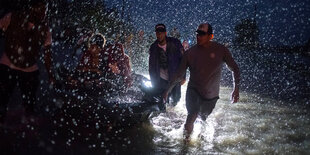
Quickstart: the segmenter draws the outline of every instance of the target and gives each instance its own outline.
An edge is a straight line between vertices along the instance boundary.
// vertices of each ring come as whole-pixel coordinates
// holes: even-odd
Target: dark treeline
[[[310,76],[309,72],[310,68],[310,39],[302,45],[271,45],[264,43],[259,39],[260,31],[257,23],[255,19],[247,18],[241,20],[234,28],[235,35],[231,44],[227,44],[235,57],[241,71],[241,89],[247,92],[252,92],[256,94],[260,94],[264,97],[269,97],[278,99],[284,102],[303,104],[307,105],[309,108],[309,102],[310,84],[309,82]],[[225,68],[222,80],[222,85],[228,85],[232,79],[228,73],[229,71]],[[226,41],[217,40],[224,43]]]
[[[259,39],[260,32],[259,29],[258,24],[255,19],[247,18],[246,19],[242,19],[234,28],[235,36],[233,40],[233,48],[238,49],[240,49],[248,51],[264,51],[266,50],[279,53],[296,53],[301,54],[304,56],[310,56],[310,38],[308,41],[301,45],[270,45],[262,43]]]

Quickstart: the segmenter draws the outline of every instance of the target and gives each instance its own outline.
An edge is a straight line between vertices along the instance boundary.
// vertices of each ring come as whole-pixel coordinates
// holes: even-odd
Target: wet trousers
[[[5,65],[1,64],[0,65],[0,119],[3,119],[5,116],[7,111],[7,107],[10,99],[16,86],[20,89],[22,98],[22,102],[25,108],[26,115],[27,114],[33,114],[35,102],[36,102],[36,92],[39,85],[39,71],[29,72],[24,72],[12,69]]]
[[[169,98],[173,99],[172,100],[172,102],[169,102],[169,99],[168,102],[172,104],[174,107],[179,101],[181,97],[181,85],[178,83],[171,91],[169,95]],[[154,87],[155,89],[156,94],[161,95],[162,95],[164,91],[168,88],[168,81],[161,78],[160,80],[160,84],[159,85]]]

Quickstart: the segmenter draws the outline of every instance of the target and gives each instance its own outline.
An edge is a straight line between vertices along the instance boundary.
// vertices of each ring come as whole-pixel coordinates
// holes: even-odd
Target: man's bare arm
[[[228,67],[232,72],[233,76],[233,82],[234,86],[233,91],[231,97],[232,103],[238,102],[239,98],[239,92],[240,76],[240,71],[238,66],[232,56],[230,52],[228,51],[229,50],[225,51],[224,61],[225,61]]]
[[[49,82],[51,82],[53,84],[55,81],[55,79],[53,71],[52,56],[51,52],[52,38],[52,34],[49,30],[47,33],[47,34],[43,49],[44,55],[44,64],[46,68],[49,78]]]
[[[11,19],[11,17],[12,13],[10,13],[6,14],[3,18],[0,19],[0,28],[2,31],[6,31],[6,30],[8,27],[10,23]]]
[[[46,68],[48,74],[49,80],[50,83],[51,81],[52,85],[55,81],[55,78],[53,72],[52,61],[51,50],[51,46],[49,45],[50,46],[46,46],[43,48],[44,52],[44,64]]]

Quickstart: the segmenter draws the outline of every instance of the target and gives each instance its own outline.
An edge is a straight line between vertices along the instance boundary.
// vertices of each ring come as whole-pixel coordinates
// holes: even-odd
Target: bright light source
[[[143,81],[144,85],[148,88],[151,88],[152,86],[152,85],[151,81]]]

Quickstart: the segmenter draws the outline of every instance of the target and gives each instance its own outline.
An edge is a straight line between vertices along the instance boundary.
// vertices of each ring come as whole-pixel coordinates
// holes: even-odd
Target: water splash
[[[299,106],[284,105],[273,99],[261,97],[257,94],[241,93],[240,103],[231,104],[229,98],[230,98],[231,88],[225,87],[221,87],[220,99],[217,104],[214,110],[204,123],[199,117],[195,123],[194,129],[189,143],[184,145],[183,136],[184,124],[187,112],[185,106],[184,98],[186,86],[183,86],[181,100],[176,107],[168,108],[166,112],[152,119],[152,124],[156,133],[154,140],[157,151],[162,151],[172,153],[199,154],[204,152],[213,153],[244,154],[259,154],[264,153],[268,154],[279,153],[309,153],[309,142],[310,117],[306,110]]]

